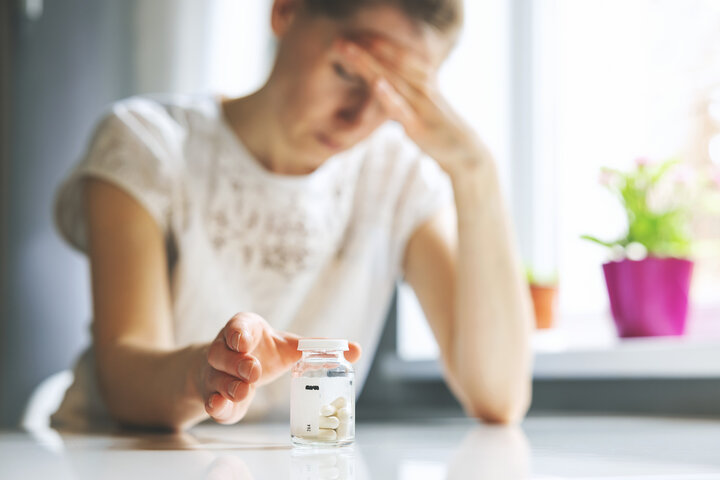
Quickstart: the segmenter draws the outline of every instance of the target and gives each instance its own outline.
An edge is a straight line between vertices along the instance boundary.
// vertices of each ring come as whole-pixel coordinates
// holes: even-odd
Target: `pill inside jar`
[[[305,338],[299,340],[298,348],[302,353],[302,357],[291,370],[291,408],[290,417],[292,442],[298,446],[340,446],[353,443],[355,434],[355,426],[354,405],[355,401],[354,374],[352,364],[345,359],[344,352],[348,350],[348,340],[317,338]]]

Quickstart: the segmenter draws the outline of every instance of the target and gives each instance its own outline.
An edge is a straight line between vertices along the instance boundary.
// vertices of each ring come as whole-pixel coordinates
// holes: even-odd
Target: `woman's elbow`
[[[479,411],[473,414],[473,417],[479,420],[492,425],[515,425],[521,423],[525,416],[525,413],[520,413],[516,411],[507,410],[505,411]]]
[[[503,425],[513,425],[521,423],[524,419],[530,407],[531,401],[531,393],[528,393],[521,398],[515,399],[500,403],[492,404],[488,402],[477,402],[472,404],[466,409],[469,416],[473,417],[488,424]]]
[[[507,407],[488,408],[485,406],[470,408],[469,415],[470,416],[488,424],[497,425],[515,425],[521,423],[527,414],[527,408]]]

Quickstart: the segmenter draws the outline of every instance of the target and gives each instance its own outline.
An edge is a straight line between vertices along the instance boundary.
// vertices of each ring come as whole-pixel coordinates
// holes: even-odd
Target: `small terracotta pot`
[[[537,329],[547,329],[554,326],[557,312],[557,296],[558,290],[557,286],[553,286],[530,284],[530,290],[533,303]]]

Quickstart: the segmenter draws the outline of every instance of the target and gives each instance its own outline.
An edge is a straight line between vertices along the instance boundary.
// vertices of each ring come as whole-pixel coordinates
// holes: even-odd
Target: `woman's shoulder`
[[[187,144],[194,139],[203,140],[209,138],[208,134],[217,128],[217,108],[215,98],[208,95],[153,94],[132,96],[109,104],[99,116],[92,135],[91,145],[102,150],[120,146],[125,150],[136,150],[150,153],[154,157],[172,159],[172,163],[181,161]]]
[[[194,127],[200,122],[214,120],[217,114],[215,97],[207,95],[148,94],[128,97],[110,104],[101,117],[101,123],[119,123],[127,127],[131,127],[165,135],[182,133]]]

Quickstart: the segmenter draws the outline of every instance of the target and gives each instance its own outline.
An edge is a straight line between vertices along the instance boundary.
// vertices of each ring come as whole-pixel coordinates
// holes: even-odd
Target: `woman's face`
[[[337,21],[321,16],[309,16],[299,11],[286,25],[274,17],[280,14],[274,9],[273,27],[280,43],[275,67],[269,81],[272,90],[284,140],[292,150],[302,157],[297,159],[308,165],[317,166],[333,154],[351,147],[366,137],[388,118],[379,105],[369,81],[356,73],[336,47],[336,39],[349,39],[363,45],[369,42],[384,42],[390,54],[415,56],[424,61],[432,77],[449,50],[451,39],[429,28],[421,28],[412,23],[403,13],[391,6],[367,7],[345,21]]]

